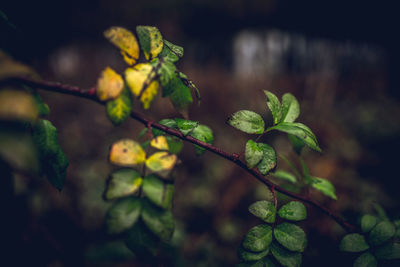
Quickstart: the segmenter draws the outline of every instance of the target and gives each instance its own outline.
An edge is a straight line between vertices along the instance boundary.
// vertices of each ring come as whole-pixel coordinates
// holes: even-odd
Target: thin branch
[[[200,146],[213,153],[232,162],[250,174],[268,187],[281,193],[315,207],[327,215],[343,227],[346,231],[351,232],[355,231],[357,228],[353,225],[347,222],[339,216],[335,214],[329,209],[314,201],[309,197],[296,194],[285,189],[273,183],[258,171],[254,169],[249,169],[245,163],[239,159],[236,153],[228,153],[219,148],[207,143],[203,142],[192,137],[183,135],[179,130],[176,130],[152,121],[144,117],[142,114],[132,111],[131,113],[131,117],[140,122],[147,128],[149,124],[152,127],[191,143]],[[28,78],[20,77],[14,77],[6,80],[0,83],[23,83],[29,86],[40,89],[86,98],[104,105],[106,103],[99,100],[96,96],[96,88],[92,88],[89,90],[83,90],[79,87],[67,85],[55,82],[43,81],[39,81]]]

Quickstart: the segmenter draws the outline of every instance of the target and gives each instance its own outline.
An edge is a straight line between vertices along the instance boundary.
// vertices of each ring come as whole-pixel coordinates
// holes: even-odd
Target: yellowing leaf
[[[153,68],[150,64],[146,63],[141,63],[136,65],[132,68],[126,68],[125,75],[126,81],[133,95],[140,96],[140,101],[142,102],[145,109],[148,109],[152,100],[153,100],[157,93],[158,92],[159,84],[157,81],[152,81],[153,77],[154,79],[155,72],[153,72]]]
[[[150,26],[139,26],[136,28],[138,33],[139,41],[140,43],[146,59],[149,60],[151,55],[151,59],[156,57],[160,54],[163,49],[164,44],[162,36],[160,32],[156,27]]]
[[[109,67],[105,67],[107,68],[102,71],[100,78],[98,79],[96,92],[98,97],[101,101],[104,101],[117,98],[120,94],[123,89],[124,85],[124,82],[121,76],[112,69]]]
[[[29,67],[25,65],[14,60],[1,50],[0,51],[0,80],[2,80],[11,77],[23,76],[25,77],[38,78],[38,75]]]
[[[170,155],[166,152],[157,152],[152,155],[146,160],[146,166],[150,169],[155,172],[163,171],[172,169],[176,162],[178,156],[174,155],[175,154]]]
[[[37,105],[32,95],[24,91],[16,90],[12,90],[6,89],[4,90],[0,90],[0,118],[3,119],[10,120],[14,119],[28,121],[33,121],[37,119],[38,115]]]
[[[110,162],[122,166],[133,166],[145,162],[146,155],[140,144],[132,140],[128,139],[122,139],[112,145],[110,152],[109,157]]]
[[[139,46],[136,38],[133,33],[126,29],[121,27],[111,27],[104,32],[104,36],[112,43],[121,50],[121,54],[123,55],[124,59],[127,64],[131,65],[135,64],[139,57]]]
[[[169,150],[169,148],[167,140],[165,136],[159,136],[151,140],[150,145],[155,148],[162,150]]]

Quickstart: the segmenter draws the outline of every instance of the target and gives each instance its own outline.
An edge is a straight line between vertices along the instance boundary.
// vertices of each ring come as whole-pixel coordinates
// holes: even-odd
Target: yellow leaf
[[[125,75],[126,81],[133,95],[140,96],[140,101],[142,102],[145,109],[149,108],[151,102],[154,98],[158,92],[159,84],[157,81],[151,81],[154,77],[155,73],[153,72],[153,68],[150,64],[146,63],[141,63],[136,65],[132,68],[126,68]]]
[[[166,152],[157,152],[152,155],[146,160],[146,166],[150,169],[155,172],[163,171],[172,169],[176,162],[177,158],[177,156],[173,154],[170,155]]]
[[[109,157],[110,162],[122,166],[132,166],[140,164],[145,162],[146,156],[145,152],[142,148],[139,143],[129,139],[122,139],[112,145],[110,152]]]
[[[152,57],[153,58],[157,57],[159,53],[161,53],[164,44],[162,36],[158,29],[155,27],[149,27],[150,39],[150,53]]]
[[[151,140],[150,145],[155,148],[162,150],[169,150],[169,148],[167,140],[165,137],[166,136],[159,136]]]
[[[98,97],[101,101],[104,101],[117,98],[120,94],[122,91],[124,86],[124,82],[121,76],[112,69],[109,67],[105,67],[107,68],[102,71],[100,78],[98,79],[96,92]]]
[[[39,78],[39,76],[29,67],[23,64],[16,61],[15,61],[1,50],[0,51],[0,80],[2,80],[10,77],[25,76],[23,77]]]
[[[131,65],[135,64],[139,57],[139,46],[136,38],[133,33],[126,29],[121,27],[111,27],[104,32],[104,36],[112,43],[120,49],[123,56],[127,64]]]
[[[37,119],[38,115],[37,105],[32,95],[24,91],[16,90],[5,89],[0,91],[0,118],[3,119],[10,120],[14,119],[28,121],[33,121]]]

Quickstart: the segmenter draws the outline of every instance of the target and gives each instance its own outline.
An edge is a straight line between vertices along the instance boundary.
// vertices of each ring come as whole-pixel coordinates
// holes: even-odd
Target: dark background
[[[185,56],[177,66],[196,83],[202,94],[202,105],[191,107],[191,119],[210,125],[214,132],[216,145],[230,152],[241,152],[248,137],[226,125],[224,120],[238,109],[250,109],[263,114],[270,121],[262,90],[269,90],[279,95],[290,91],[300,100],[302,109],[300,120],[310,126],[318,138],[324,153],[320,155],[309,151],[304,155],[313,175],[330,179],[336,186],[338,201],[331,201],[314,191],[313,197],[355,223],[362,212],[373,212],[373,203],[380,203],[393,219],[400,216],[397,184],[400,118],[397,66],[399,59],[398,24],[395,4],[375,1],[243,1],[41,1],[2,1],[0,8],[8,17],[9,22],[1,21],[1,47],[17,59],[34,67],[44,79],[69,83],[85,88],[95,85],[99,72],[108,65],[121,71],[126,68],[118,53],[103,37],[102,32],[110,26],[119,25],[133,30],[138,25],[153,25],[158,27],[165,38],[185,48]],[[100,198],[110,169],[106,159],[109,144],[123,137],[135,138],[143,126],[132,120],[115,129],[107,119],[103,107],[73,97],[42,92],[51,109],[50,118],[59,130],[59,139],[70,161],[66,186],[60,194],[44,181],[15,176],[13,213],[6,217],[13,225],[10,230],[17,255],[14,259],[17,264],[31,263],[40,266],[141,266],[122,245],[105,234],[103,227],[104,215],[109,205]],[[186,266],[230,266],[237,262],[236,250],[244,233],[259,222],[247,212],[247,206],[254,201],[270,197],[262,185],[231,164],[208,153],[197,159],[190,145],[186,145],[176,177],[176,192],[173,211],[178,221],[173,253],[168,263]],[[309,220],[302,224],[309,237],[309,247],[305,252],[303,266],[350,266],[353,257],[339,253],[337,243],[344,231],[332,221],[314,209],[309,207]],[[137,104],[134,108],[156,120],[178,116],[167,101],[160,97],[146,113]],[[284,154],[291,155],[285,136],[273,135],[263,139]],[[246,58],[244,49],[256,44],[255,57]],[[284,163],[277,164],[286,170]]]

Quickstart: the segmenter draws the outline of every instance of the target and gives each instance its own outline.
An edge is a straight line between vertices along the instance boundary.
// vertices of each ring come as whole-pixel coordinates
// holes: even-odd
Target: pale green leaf
[[[113,172],[110,176],[110,178],[107,185],[106,190],[104,195],[105,199],[110,200],[117,198],[125,197],[133,194],[137,192],[140,188],[142,184],[142,179],[137,171],[133,169],[127,168],[123,168]]]
[[[335,192],[335,188],[331,182],[327,180],[322,178],[310,176],[311,182],[311,186],[321,192],[327,196],[331,197],[332,199],[337,200],[337,197]]]
[[[271,92],[264,90],[265,95],[266,93],[267,99],[267,105],[271,112],[273,117],[274,123],[275,124],[279,123],[281,120],[282,115],[281,104],[279,100],[276,95]]]
[[[195,121],[187,120],[179,118],[175,118],[176,123],[178,127],[178,128],[185,136],[191,133],[199,124],[199,123]]]
[[[144,178],[143,185],[143,191],[146,197],[152,202],[158,206],[165,209],[171,209],[174,190],[174,184],[168,184],[164,182],[155,175],[149,175]]]
[[[174,44],[164,39],[164,45],[165,45],[175,54],[180,58],[182,58],[184,54],[184,48],[180,46]]]
[[[264,131],[264,121],[260,115],[252,111],[246,110],[241,110],[232,114],[230,118],[228,118],[227,123],[233,127],[244,132],[251,134],[262,134]]]
[[[266,250],[272,241],[272,227],[266,224],[261,224],[263,225],[258,225],[250,229],[246,235],[245,236],[242,244],[243,248],[249,251],[254,252],[260,252]]]
[[[263,157],[261,161],[258,165],[258,168],[260,172],[264,175],[268,174],[268,173],[276,167],[276,162],[277,162],[275,150],[270,146],[267,144],[261,143],[256,144],[263,150]]]
[[[250,213],[268,223],[274,223],[275,221],[276,213],[276,209],[273,203],[268,201],[262,200],[263,201],[258,201],[254,203],[249,206],[249,211]]]
[[[141,202],[139,198],[133,197],[129,197],[117,201],[113,205],[108,212],[105,220],[109,234],[117,234],[125,231],[129,229],[138,219],[140,214],[141,208]]]
[[[305,206],[301,202],[295,201],[291,201],[283,206],[279,209],[278,213],[281,218],[293,221],[300,221],[306,219],[307,215],[307,211]]]
[[[274,232],[274,236],[279,243],[291,251],[298,252],[303,252],[307,244],[306,234],[305,233],[300,227],[291,223],[285,223],[285,222],[275,227]]]
[[[281,117],[280,122],[293,122],[299,117],[300,113],[300,108],[299,104],[297,100],[292,94],[288,93],[287,93],[282,96],[282,107],[281,111],[282,113]]]
[[[252,140],[248,140],[247,144],[246,142],[245,157],[246,163],[249,168],[253,168],[254,167],[260,162],[263,157],[263,149],[257,145],[257,143]]]
[[[295,183],[297,182],[296,178],[292,173],[282,170],[278,170],[271,174],[274,176],[274,177],[291,182],[291,183]]]

